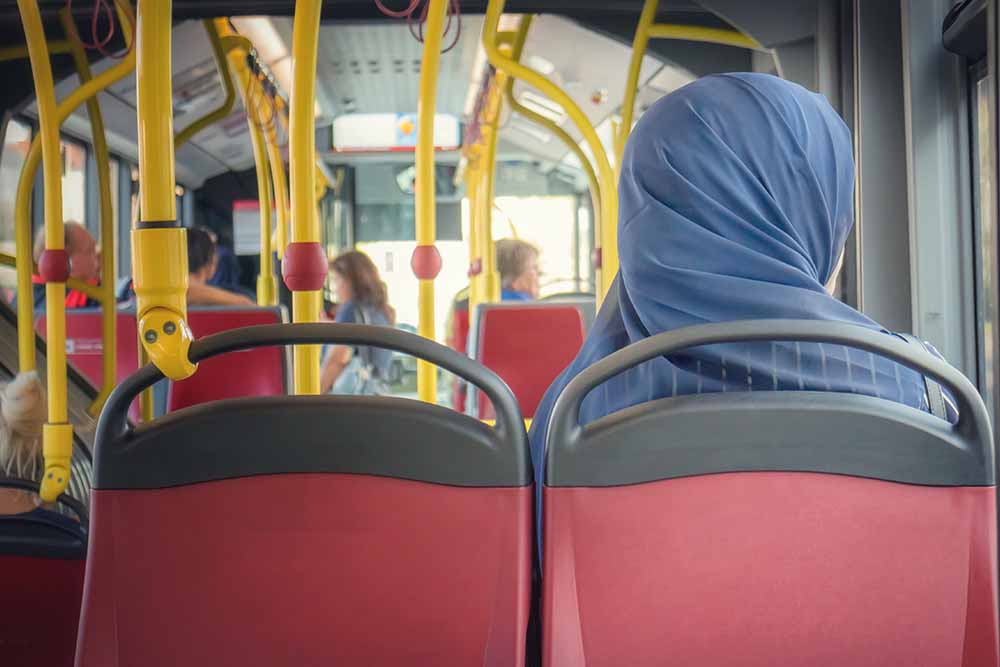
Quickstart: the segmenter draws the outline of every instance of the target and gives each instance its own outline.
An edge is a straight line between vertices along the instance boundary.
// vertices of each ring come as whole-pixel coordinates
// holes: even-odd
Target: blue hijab
[[[549,389],[538,408],[530,437],[538,489],[544,480],[544,440],[553,403],[566,384],[581,371],[611,353],[655,334],[697,324],[749,319],[786,318],[836,321],[882,330],[878,324],[826,293],[824,286],[833,274],[853,223],[854,169],[850,131],[824,98],[797,85],[769,75],[742,73],[704,77],[659,100],[643,114],[626,145],[619,186],[619,237],[620,271],[578,356]],[[581,417],[583,424],[625,408],[659,398],[703,392],[770,390],[810,390],[852,392],[883,397],[926,410],[923,378],[909,370],[865,352],[834,345],[783,343],[757,343],[705,346],[648,362],[615,377],[593,391],[583,403]]]

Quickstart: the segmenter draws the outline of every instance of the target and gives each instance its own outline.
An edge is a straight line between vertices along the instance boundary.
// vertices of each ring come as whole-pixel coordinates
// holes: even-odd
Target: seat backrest
[[[988,415],[974,387],[962,375],[924,350],[890,336],[845,324],[774,320],[707,325],[661,334],[621,350],[579,374],[561,393],[551,418],[547,443],[543,521],[543,662],[552,666],[659,665],[667,654],[675,664],[804,665],[997,665],[997,582],[994,450]],[[680,396],[635,406],[580,427],[580,404],[591,390],[613,376],[644,361],[703,344],[761,340],[832,342],[886,357],[942,383],[958,401],[959,420],[956,425],[902,405],[870,396],[813,392],[745,392]]]
[[[468,300],[463,307],[456,308],[453,312],[451,338],[451,347],[462,354],[467,353],[470,322],[470,314],[468,308]],[[452,400],[452,408],[459,412],[465,412],[465,407],[467,388],[465,383],[457,381],[453,383]]]
[[[60,501],[72,505],[81,520],[80,524],[44,509],[22,514],[0,515],[0,605],[0,656],[3,665],[39,665],[68,666],[73,664],[84,577],[84,567],[87,545],[85,528],[87,520],[86,512],[81,504],[65,497]],[[37,489],[37,484],[26,480],[0,479],[0,490],[16,489],[29,492]]]
[[[270,347],[245,350],[206,360],[192,377],[182,381],[171,383],[168,396],[168,412],[210,401],[243,396],[283,395],[286,391],[286,379],[287,355],[282,347]],[[188,312],[188,322],[194,337],[199,338],[213,334],[255,325],[279,324],[287,320],[283,307],[252,307],[191,307]]]
[[[280,396],[232,399],[186,408],[132,430],[123,415],[132,397],[161,376],[148,366],[117,388],[108,401],[98,431],[89,557],[77,665],[277,664],[414,665],[523,665],[530,589],[532,483],[526,436],[513,395],[494,374],[446,347],[392,328],[331,324],[257,326],[198,339],[190,349],[193,362],[236,350],[279,344],[339,344],[384,347],[433,362],[484,389],[498,408],[497,429],[439,406],[393,397],[329,396]]]
[[[102,323],[102,312],[100,308],[66,309],[66,333],[67,359],[96,387],[101,387],[103,378],[102,358],[103,354]],[[116,381],[120,382],[138,369],[138,344],[136,315],[134,309],[117,310],[116,319]],[[35,325],[36,332],[44,338],[46,334],[46,316],[42,314],[37,317]]]
[[[553,294],[542,299],[542,302],[548,304],[563,304],[572,305],[576,307],[580,310],[586,332],[590,330],[596,317],[597,307],[595,294],[583,292],[574,292],[568,293]]]
[[[583,342],[584,332],[580,311],[572,305],[541,303],[522,304],[501,303],[497,304],[479,304],[470,331],[470,356],[500,376],[513,391],[526,418],[532,418],[544,393],[559,374],[575,357]],[[476,392],[468,412],[484,419],[492,419],[494,415],[492,407],[482,392]]]

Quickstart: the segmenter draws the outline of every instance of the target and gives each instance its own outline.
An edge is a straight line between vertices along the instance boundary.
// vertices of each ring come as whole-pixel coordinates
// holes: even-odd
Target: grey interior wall
[[[906,160],[908,181],[912,314],[913,333],[933,343],[947,359],[971,377],[975,375],[975,326],[972,246],[973,226],[971,206],[969,115],[966,66],[960,57],[944,50],[941,39],[941,24],[952,4],[951,0],[901,0],[902,13],[906,123]]]
[[[860,249],[860,284],[859,305],[864,312],[888,328],[898,331],[912,331],[910,272],[909,219],[905,162],[906,144],[901,24],[901,8],[898,2],[870,2],[854,0],[854,60],[856,180],[856,209]]]

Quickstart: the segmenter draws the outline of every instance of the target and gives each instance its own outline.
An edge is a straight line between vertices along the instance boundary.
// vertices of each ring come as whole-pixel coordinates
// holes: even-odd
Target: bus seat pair
[[[542,553],[542,656],[545,665],[779,664],[852,665],[906,664],[975,667],[997,664],[997,581],[994,449],[989,419],[978,393],[963,376],[916,346],[847,325],[771,321],[710,325],[662,334],[622,350],[585,371],[563,390],[549,424]],[[436,406],[389,397],[253,397],[194,406],[133,429],[125,418],[130,401],[161,376],[147,366],[115,389],[99,425],[91,535],[77,665],[268,664],[285,663],[522,665],[532,578],[532,479],[521,415],[513,395],[496,375],[454,351],[396,330],[356,325],[270,325],[210,336],[191,347],[194,360],[257,346],[314,343],[381,345],[437,364],[484,390],[497,412],[497,428]],[[592,388],[631,365],[685,348],[735,340],[831,341],[886,356],[940,382],[957,398],[960,416],[956,425],[881,399],[858,395],[794,392],[683,396],[637,406],[580,427],[579,405]]]

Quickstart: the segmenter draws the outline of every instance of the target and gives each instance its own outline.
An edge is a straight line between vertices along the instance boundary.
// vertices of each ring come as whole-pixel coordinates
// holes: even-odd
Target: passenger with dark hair
[[[216,242],[213,233],[204,228],[194,227],[187,230],[189,284],[187,297],[189,305],[254,305],[253,301],[245,296],[208,284],[208,280],[214,275],[216,268]]]
[[[657,334],[699,324],[754,319],[800,319],[847,323],[892,335],[879,324],[832,296],[854,218],[854,167],[851,131],[823,97],[772,75],[741,73],[707,76],[657,101],[641,118],[627,142],[619,184],[619,272],[577,358],[549,388],[536,413],[530,439],[537,480],[544,480],[545,442],[554,402],[569,382],[583,370],[624,347]],[[617,375],[591,391],[581,406],[581,424],[645,402],[687,394],[746,391],[830,391],[877,396],[955,420],[954,406],[932,409],[923,377],[887,359],[838,345],[775,342],[705,346],[649,361]]]
[[[377,267],[367,255],[357,251],[349,251],[339,256],[330,263],[337,303],[336,322],[388,326],[394,325],[395,313],[388,303],[387,290],[379,275]],[[321,393],[352,394],[376,394],[387,392],[386,381],[392,358],[391,350],[361,347],[355,348],[337,345],[325,351],[321,372]]]

